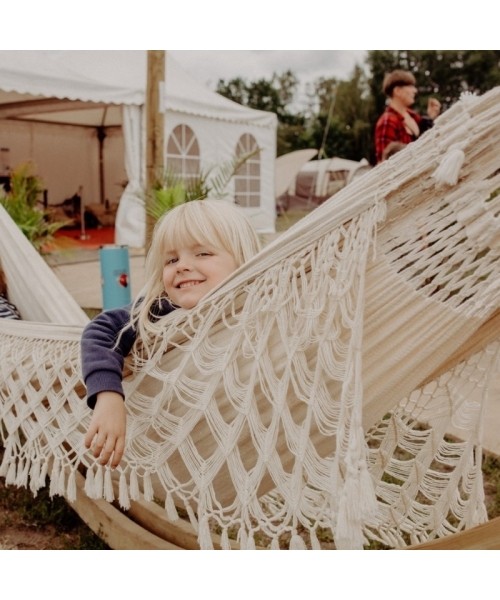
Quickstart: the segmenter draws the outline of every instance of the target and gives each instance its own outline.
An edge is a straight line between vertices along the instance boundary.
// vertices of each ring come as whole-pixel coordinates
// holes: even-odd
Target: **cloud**
[[[343,79],[349,78],[356,63],[362,64],[367,52],[363,50],[203,50],[176,50],[170,52],[187,72],[213,90],[220,78],[226,80],[240,77],[248,81],[254,81],[260,78],[268,79],[275,73],[280,74],[288,70],[292,71],[297,77],[301,83],[311,82],[320,77],[335,77]]]

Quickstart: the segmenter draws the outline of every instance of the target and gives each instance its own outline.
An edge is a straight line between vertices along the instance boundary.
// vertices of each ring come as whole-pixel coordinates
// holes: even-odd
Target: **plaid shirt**
[[[392,107],[388,106],[384,112],[379,118],[375,128],[375,144],[376,160],[378,164],[381,161],[383,152],[386,146],[392,141],[408,144],[417,138],[413,135],[408,133],[404,125],[404,118],[399,112],[395,111]],[[418,113],[408,109],[408,112],[420,127],[422,118]]]

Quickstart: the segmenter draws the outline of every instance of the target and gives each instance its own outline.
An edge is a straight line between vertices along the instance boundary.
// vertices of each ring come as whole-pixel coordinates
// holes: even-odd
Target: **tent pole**
[[[105,193],[104,170],[104,141],[106,137],[106,132],[105,127],[102,125],[97,127],[97,136],[99,144],[99,173],[100,195],[100,202],[104,207],[105,201]]]
[[[153,188],[155,183],[162,174],[164,165],[164,121],[163,108],[160,104],[160,92],[165,80],[165,66],[166,52],[157,50],[147,50],[147,77],[146,100],[146,190],[147,196],[146,203],[150,202],[149,193]],[[148,251],[155,221],[146,211],[146,240],[145,247]]]

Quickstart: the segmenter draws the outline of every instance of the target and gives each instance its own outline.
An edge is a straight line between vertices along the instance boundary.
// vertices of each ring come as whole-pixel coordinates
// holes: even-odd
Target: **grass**
[[[486,453],[483,460],[482,470],[483,470],[485,494],[486,498],[486,507],[489,519],[500,516],[500,457],[489,454]]]
[[[6,486],[4,480],[0,477],[0,549],[19,549],[36,550],[41,549],[64,550],[105,550],[109,548],[80,518],[63,497],[58,496],[50,497],[48,487],[41,489],[35,498],[29,489]],[[0,463],[3,451],[0,446]]]

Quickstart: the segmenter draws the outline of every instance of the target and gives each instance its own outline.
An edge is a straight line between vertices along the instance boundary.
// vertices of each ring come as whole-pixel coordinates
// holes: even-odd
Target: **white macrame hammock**
[[[192,311],[178,310],[162,320],[158,346],[153,357],[126,378],[127,450],[117,471],[99,467],[82,443],[90,418],[80,373],[79,340],[86,316],[2,210],[0,251],[13,299],[25,321],[0,321],[0,418],[4,457],[0,472],[9,484],[29,486],[34,493],[50,479],[50,492],[75,500],[77,470],[86,468],[85,492],[93,499],[118,500],[125,511],[135,501],[160,502],[171,522],[186,514],[195,530],[200,548],[211,548],[216,533],[222,547],[319,548],[327,538],[339,549],[367,547],[369,543],[397,549],[453,534],[487,521],[481,469],[482,425],[500,355],[500,222],[500,87],[480,97],[465,96],[438,119],[434,128],[404,150],[349,185],[277,239]]]

